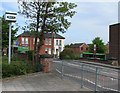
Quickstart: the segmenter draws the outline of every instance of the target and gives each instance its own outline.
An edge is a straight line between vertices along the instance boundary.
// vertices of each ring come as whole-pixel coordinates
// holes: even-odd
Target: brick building
[[[89,52],[88,46],[89,47],[87,44],[83,43],[76,43],[72,45],[71,48],[74,52],[74,54],[77,54],[75,55],[80,54],[83,52]]]
[[[109,54],[109,44],[107,44],[106,47],[107,49],[106,54]]]
[[[114,57],[115,58],[118,60],[119,59],[120,61],[120,23],[116,24],[114,24],[109,26],[109,46],[110,50],[109,51],[110,53],[110,57]],[[119,64],[120,64],[120,63],[119,62]]]
[[[64,40],[65,38],[57,34],[46,33],[44,35],[45,39],[44,42],[43,40],[44,44],[41,48],[40,50],[40,54],[46,54],[44,53],[59,55],[59,52],[63,51],[64,47]],[[17,37],[17,41],[19,42],[18,46],[25,46],[29,48],[29,50],[34,50],[35,38],[33,33],[25,32],[21,34]],[[39,41],[39,39],[37,39],[37,44]],[[54,52],[53,54],[52,50],[53,48]],[[60,47],[57,47],[58,46]]]

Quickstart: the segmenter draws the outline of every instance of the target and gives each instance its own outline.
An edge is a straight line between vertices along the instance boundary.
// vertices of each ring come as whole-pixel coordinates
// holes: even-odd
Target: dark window
[[[47,52],[48,50],[46,47],[45,49],[45,53],[49,53]]]
[[[85,49],[88,50],[88,48]]]
[[[83,47],[81,47],[81,50],[83,50]]]

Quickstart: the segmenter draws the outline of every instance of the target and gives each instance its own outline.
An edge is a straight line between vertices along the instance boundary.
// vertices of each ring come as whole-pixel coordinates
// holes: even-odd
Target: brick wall
[[[33,44],[34,40],[34,37],[18,37],[17,39],[19,43],[18,47],[19,46],[23,46],[24,45],[29,47],[29,50],[34,50],[34,42]],[[49,48],[47,49],[51,48],[51,53],[52,51],[52,45],[53,41],[52,38],[45,38],[48,39],[48,45],[45,45],[45,39],[44,42],[43,40],[44,44],[41,48],[40,50],[40,54],[45,54],[45,48]],[[25,44],[25,38],[28,38],[28,44]],[[21,40],[22,42],[22,38],[24,38],[24,44],[22,44]],[[50,46],[49,43],[49,39],[51,39],[51,43],[52,42]],[[30,43],[30,41],[31,41],[31,42]]]
[[[89,47],[85,44],[84,43],[81,47],[75,48],[71,48],[74,52],[74,54],[78,55],[82,53],[83,52],[88,52],[90,51],[85,49]],[[82,47],[83,49],[84,50],[81,49]]]
[[[120,35],[120,32],[119,34],[120,29],[119,31],[120,24],[114,24],[116,25],[111,25],[109,29],[110,29],[109,33],[109,37],[110,49],[110,57],[114,57],[118,59],[118,53],[120,53],[120,50],[117,49],[120,49],[120,44],[119,46],[120,37],[119,39]]]

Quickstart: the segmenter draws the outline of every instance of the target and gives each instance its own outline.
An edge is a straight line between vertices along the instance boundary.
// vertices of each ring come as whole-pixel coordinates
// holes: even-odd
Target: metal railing
[[[86,87],[92,89],[90,90],[99,91],[115,91],[120,92],[119,88],[118,87],[118,83],[120,79],[119,77],[120,73],[120,71],[115,69],[107,68],[93,65],[81,63],[74,62],[70,62],[62,61],[62,62],[58,64],[57,62],[55,63],[59,65],[54,66],[56,71],[56,74],[58,74],[58,71],[61,78],[68,78],[75,81],[81,85],[81,88]]]

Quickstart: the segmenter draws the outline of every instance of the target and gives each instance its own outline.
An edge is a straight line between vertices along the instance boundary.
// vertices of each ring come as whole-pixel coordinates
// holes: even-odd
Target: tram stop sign
[[[16,12],[6,11],[5,16],[5,20],[11,22],[16,22],[16,18],[17,14]]]

